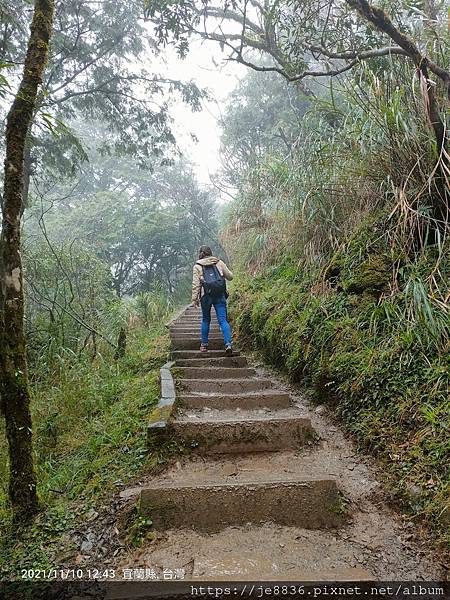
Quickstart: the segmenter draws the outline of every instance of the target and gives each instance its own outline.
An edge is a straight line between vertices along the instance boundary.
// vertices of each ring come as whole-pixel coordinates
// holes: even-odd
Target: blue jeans
[[[227,319],[227,303],[225,295],[216,298],[206,294],[201,297],[202,316],[201,339],[202,344],[208,345],[208,340],[211,318],[211,307],[214,306],[218,322],[222,332],[225,346],[226,346],[232,343],[232,334],[230,326]]]

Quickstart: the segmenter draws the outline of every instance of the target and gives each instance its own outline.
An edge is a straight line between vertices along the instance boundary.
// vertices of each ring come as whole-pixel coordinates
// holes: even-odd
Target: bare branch
[[[198,16],[203,15],[207,17],[219,18],[225,20],[233,21],[241,25],[245,25],[254,32],[264,37],[264,31],[257,25],[247,17],[242,16],[238,13],[233,11],[227,10],[222,9],[217,7],[206,7],[202,10],[198,12]]]
[[[277,67],[260,66],[248,61],[242,56],[235,58],[230,57],[228,60],[238,62],[256,71],[263,72],[277,72],[290,82],[293,82],[301,80],[307,77],[332,77],[343,73],[351,69],[358,63],[357,59],[354,60],[340,68],[324,71],[306,70],[301,73],[294,75],[289,75],[284,69]]]
[[[407,54],[405,50],[400,47],[385,47],[362,51],[346,52],[331,52],[322,47],[316,46],[310,46],[310,51],[319,54],[321,54],[329,58],[336,59],[354,60],[352,59],[365,60],[371,58],[393,55],[401,55],[406,56]]]

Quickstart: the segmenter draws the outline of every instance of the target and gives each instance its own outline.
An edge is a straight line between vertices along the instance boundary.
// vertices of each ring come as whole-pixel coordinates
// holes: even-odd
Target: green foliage
[[[0,519],[2,535],[0,542],[0,578],[17,578],[21,567],[46,568],[55,567],[55,556],[75,552],[69,532],[89,517],[89,512],[110,496],[119,482],[125,484],[142,472],[164,462],[171,452],[157,447],[149,453],[146,444],[146,421],[159,398],[159,367],[165,362],[168,340],[160,324],[151,323],[150,328],[133,330],[129,340],[127,355],[119,361],[115,360],[112,352],[107,352],[93,360],[76,360],[71,356],[67,357],[59,374],[33,386],[33,420],[35,425],[34,444],[37,464],[39,496],[47,508],[30,527],[13,531],[7,499],[7,455],[4,435],[0,439]],[[135,540],[140,536],[141,525],[135,529]]]
[[[147,517],[141,516],[135,516],[134,520],[129,528],[128,541],[132,546],[136,547],[140,547],[146,540],[153,539],[154,535],[154,532],[150,531],[153,523],[151,519]]]
[[[210,190],[200,188],[191,164],[182,160],[158,168],[151,172],[141,170],[134,160],[103,158],[92,147],[89,152],[90,163],[82,167],[77,185],[71,180],[64,179],[57,188],[35,202],[29,210],[25,231],[30,254],[37,255],[44,247],[44,257],[49,256],[53,263],[58,258],[44,245],[49,243],[58,249],[57,254],[65,254],[64,262],[69,262],[84,250],[86,269],[91,261],[93,267],[101,262],[110,272],[109,285],[119,297],[142,291],[156,293],[161,290],[170,295],[175,294],[178,283],[191,269],[191,263],[199,245],[206,243],[214,244],[217,230],[215,196]],[[79,124],[83,136],[102,137],[103,129]],[[63,276],[65,286],[70,285],[65,276],[52,266],[56,287]],[[80,264],[80,257],[70,270],[71,276]],[[40,263],[36,258],[36,274],[38,283]]]
[[[417,103],[418,90],[409,86],[410,74],[404,64],[391,63],[385,72],[372,63],[360,66],[353,76],[319,90],[308,111],[298,123],[281,121],[283,126],[297,139],[290,157],[275,148],[262,152],[251,167],[238,170],[237,187],[240,193],[228,208],[224,231],[227,244],[237,260],[252,270],[279,262],[285,254],[291,254],[298,262],[323,266],[346,239],[370,216],[374,219],[378,212],[388,206],[391,214],[379,236],[395,240],[397,256],[386,255],[389,264],[409,256],[431,241],[430,213],[436,194],[434,175],[436,171],[435,144]],[[232,136],[234,131],[225,116],[225,136]],[[238,107],[231,105],[227,116],[231,119]],[[365,240],[372,245],[375,240],[369,235]],[[361,237],[359,241],[363,252],[365,242]]]
[[[30,135],[33,171],[39,174],[40,181],[46,176],[55,178],[56,173],[70,174],[87,158],[82,147],[86,138],[74,135],[70,125],[75,116],[92,122],[97,120],[105,124],[105,133],[94,141],[104,155],[132,156],[147,169],[173,154],[174,139],[168,108],[168,97],[177,96],[194,110],[199,110],[201,101],[206,95],[191,81],[174,80],[146,68],[146,59],[156,50],[149,30],[142,25],[142,3],[138,0],[95,3],[84,2],[80,5],[56,0],[56,15],[52,38],[52,50],[37,107],[35,122]],[[17,70],[22,66],[29,27],[29,14],[20,0],[9,0],[7,8],[2,2],[1,16],[5,26],[2,42],[2,61],[7,59]],[[56,139],[52,133],[58,123]]]
[[[154,292],[142,292],[136,295],[134,299],[134,305],[136,314],[141,318],[145,326],[149,326],[150,323],[162,323],[169,315],[173,308],[172,299],[161,291],[163,290],[158,290]]]
[[[111,277],[107,264],[95,256],[91,248],[87,245],[62,242],[58,244],[50,244],[44,240],[34,240],[28,242],[25,253],[25,270],[27,305],[26,322],[29,358],[32,364],[38,366],[41,373],[49,372],[54,368],[59,368],[65,357],[69,359],[69,354],[75,355],[84,348],[101,341],[100,335],[114,340],[118,324],[115,320],[118,310],[113,307],[117,303],[111,289]],[[89,328],[99,332],[98,336]]]
[[[301,271],[294,276],[287,267],[288,258],[278,267],[268,268],[252,280],[243,275],[234,286],[232,313],[242,342],[256,346],[275,365],[286,370],[293,380],[301,381],[312,388],[318,401],[332,403],[348,428],[364,447],[375,453],[392,475],[393,489],[411,511],[416,512],[436,529],[441,539],[450,543],[446,514],[450,480],[450,406],[449,402],[450,372],[449,364],[450,322],[448,311],[438,300],[445,292],[450,273],[450,248],[448,241],[440,255],[440,272],[429,278],[436,257],[432,248],[418,260],[403,266],[399,280],[400,290],[394,295],[384,295],[361,302],[367,289],[363,286],[353,289],[344,282],[353,280],[355,272],[364,272],[368,264],[376,267],[375,272],[386,271],[386,260],[360,252],[360,240],[368,237],[364,228],[334,256],[334,264],[340,264],[332,284],[317,285],[318,268]],[[412,485],[420,487],[420,503],[408,494]],[[372,239],[377,240],[377,230],[372,228]],[[386,244],[384,255],[390,250]]]
[[[301,92],[298,87],[291,85],[276,74],[267,74],[263,77],[258,73],[250,72],[239,83],[229,97],[226,111],[221,122],[223,133],[221,139],[221,152],[223,156],[224,177],[231,186],[238,184],[240,189],[248,188],[251,181],[257,177],[257,167],[264,155],[280,153],[289,155],[296,141],[298,125],[311,103]],[[236,171],[240,173],[246,172],[246,176],[236,183]],[[281,170],[286,168],[285,164],[278,163],[277,167]],[[281,178],[283,173],[273,173]]]

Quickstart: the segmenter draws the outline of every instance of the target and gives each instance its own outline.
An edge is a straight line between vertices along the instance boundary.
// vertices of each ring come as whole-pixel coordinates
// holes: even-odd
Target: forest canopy
[[[166,355],[168,338],[161,325],[175,309],[189,302],[192,268],[199,246],[206,244],[231,263],[236,274],[229,307],[242,345],[260,351],[267,360],[307,388],[318,402],[328,403],[360,444],[380,458],[395,481],[395,496],[448,542],[449,372],[449,288],[450,148],[449,143],[450,47],[445,1],[291,0],[176,1],[0,0],[0,97],[2,174],[0,264],[0,395],[2,412],[0,450],[0,522],[7,524],[30,518],[56,504],[64,512],[84,488],[94,504],[121,469],[122,435],[131,441],[125,467],[137,475],[146,463],[138,411],[149,411],[157,400],[157,372]],[[215,61],[220,51],[221,68],[241,67],[236,84],[224,103],[219,103],[220,167],[206,185],[193,158],[178,139],[174,105],[183,106],[182,132],[188,134],[190,115],[211,109],[212,94],[190,77],[170,77],[165,60],[189,61],[195,43]],[[101,460],[111,452],[113,468]],[[419,487],[420,502],[409,492]]]

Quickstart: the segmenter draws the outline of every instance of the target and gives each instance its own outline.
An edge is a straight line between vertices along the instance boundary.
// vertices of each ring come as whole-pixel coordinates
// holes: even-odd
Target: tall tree
[[[43,180],[35,189],[40,201],[30,208],[25,229],[28,246],[33,246],[34,240],[42,238],[44,223],[50,239],[57,247],[75,239],[86,244],[99,259],[109,265],[113,278],[114,288],[118,296],[152,288],[157,284],[168,290],[177,285],[179,276],[184,272],[198,246],[203,242],[218,246],[215,199],[214,193],[197,182],[191,164],[182,158],[169,165],[159,165],[152,171],[140,169],[135,159],[122,157],[103,157],[95,148],[95,142],[102,134],[102,128],[97,129],[91,124],[91,149],[87,140],[86,127],[80,130],[89,154],[89,161],[81,166],[77,179],[67,179],[56,187],[51,181],[49,190]]]
[[[312,78],[333,77],[346,73],[363,62],[385,59],[407,61],[416,70],[426,117],[434,135],[436,150],[436,167],[433,173],[432,212],[438,227],[448,228],[450,212],[449,178],[450,168],[449,140],[442,107],[450,101],[450,72],[443,59],[447,35],[439,36],[436,28],[428,37],[429,22],[438,15],[445,15],[444,3],[428,4],[428,14],[400,0],[390,9],[395,18],[367,0],[347,0],[340,2],[333,0],[279,0],[239,0],[234,2],[148,2],[147,14],[156,21],[156,29],[164,43],[175,37],[181,50],[185,52],[189,36],[194,34],[219,43],[229,52],[229,59],[263,72],[277,72],[291,82],[303,82]],[[263,64],[255,58],[255,53],[261,53],[273,60],[271,65]],[[440,26],[446,28],[446,16]]]
[[[236,183],[236,173],[254,167],[265,153],[278,151],[290,157],[298,140],[300,123],[311,103],[309,97],[302,94],[293,86],[275,74],[270,73],[265,76],[253,71],[249,71],[229,96],[226,111],[221,121],[223,133],[221,139],[221,150],[224,173],[230,183]]]
[[[54,30],[48,64],[36,103],[32,122],[27,139],[24,174],[25,181],[24,198],[27,206],[28,189],[33,194],[32,178],[42,179],[44,173],[56,178],[61,174],[73,173],[76,168],[86,157],[82,143],[70,126],[74,119],[97,120],[107,125],[96,143],[104,153],[135,157],[146,169],[163,158],[165,150],[174,143],[167,99],[177,94],[194,110],[198,110],[203,94],[193,82],[173,80],[165,74],[159,74],[147,66],[151,57],[157,54],[156,44],[143,26],[141,0],[74,0],[70,2],[55,0],[55,15]],[[24,59],[26,25],[30,18],[22,0],[9,0],[8,9],[2,10],[0,1],[0,15],[4,21],[0,27],[0,61],[14,66],[7,70],[14,75]]]
[[[8,114],[6,126],[6,154],[4,170],[4,190],[2,210],[2,227],[0,243],[0,338],[0,387],[1,407],[6,423],[6,431],[9,447],[10,473],[9,491],[12,507],[17,518],[29,518],[39,510],[33,459],[31,417],[26,355],[26,342],[24,332],[24,306],[23,277],[21,255],[21,218],[23,194],[24,159],[26,148],[26,141],[46,63],[54,16],[54,0],[36,0],[22,78],[17,92]]]

